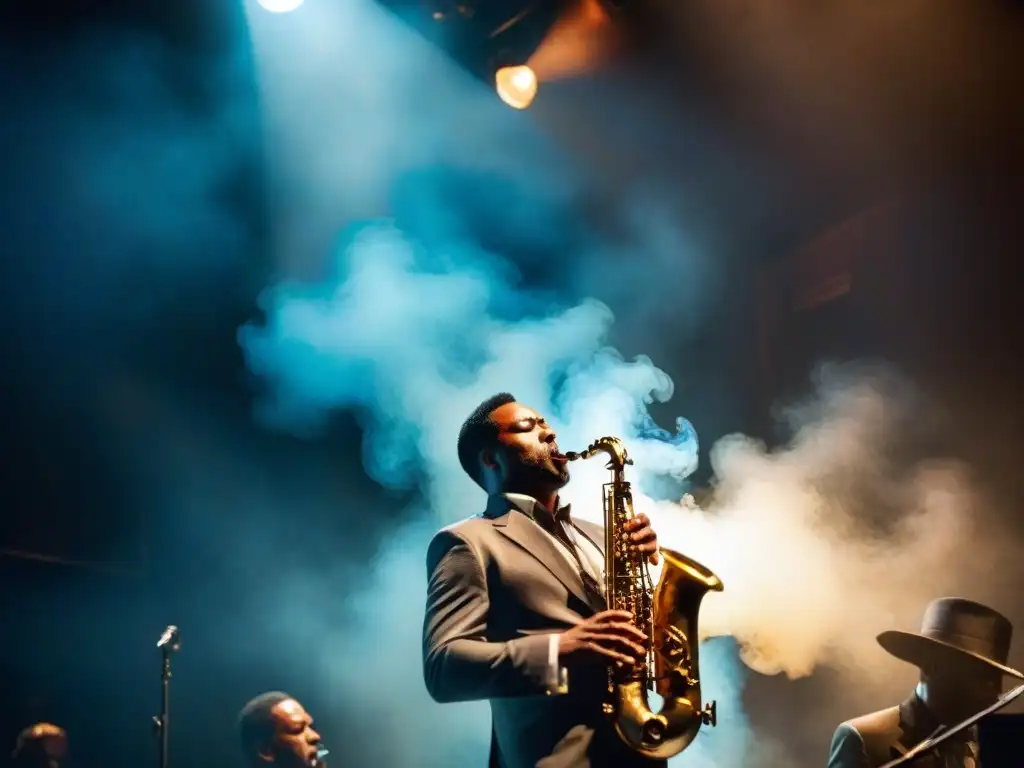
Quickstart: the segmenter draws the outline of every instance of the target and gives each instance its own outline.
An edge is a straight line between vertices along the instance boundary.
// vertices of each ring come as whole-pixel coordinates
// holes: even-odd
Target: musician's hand
[[[647,636],[633,625],[631,614],[625,611],[607,610],[583,620],[559,636],[559,664],[566,666],[582,663],[599,663],[608,664],[616,662],[632,666],[647,658],[643,644]]]
[[[624,528],[630,535],[630,540],[642,554],[648,555],[649,561],[652,565],[657,565],[660,560],[656,532],[651,528],[649,518],[645,514],[641,513],[624,523]]]

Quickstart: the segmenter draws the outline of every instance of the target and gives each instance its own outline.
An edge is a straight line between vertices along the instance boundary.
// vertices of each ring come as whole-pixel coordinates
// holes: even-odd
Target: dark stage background
[[[327,435],[308,441],[265,430],[252,419],[255,382],[247,375],[236,329],[258,315],[256,296],[275,275],[273,201],[264,157],[273,133],[263,124],[257,70],[242,8],[226,2],[64,4],[50,0],[4,8],[2,18],[2,296],[2,525],[0,529],[3,695],[0,742],[12,745],[19,728],[44,718],[67,727],[79,765],[144,765],[157,758],[149,721],[159,705],[158,635],[169,622],[184,628],[173,681],[173,762],[186,766],[235,762],[234,716],[247,697],[276,686],[291,691],[314,713],[339,765],[374,766],[378,742],[402,737],[400,721],[371,732],[352,723],[361,701],[325,687],[295,628],[260,619],[290,608],[263,598],[279,573],[306,562],[332,580],[317,611],[344,626],[345,597],[361,585],[381,544],[408,511],[413,492],[383,491],[362,470],[359,421],[339,413]],[[939,42],[913,38],[911,22],[893,18],[884,50],[898,63],[878,89],[858,68],[873,57],[824,58],[827,41],[810,42],[793,23],[815,12],[804,3],[779,3],[774,45],[802,53],[772,81],[757,82],[757,53],[744,48],[743,30],[757,31],[757,2],[733,3],[734,20],[713,18],[709,2],[640,6],[630,33],[640,42],[628,68],[556,84],[535,119],[599,178],[595,210],[653,170],[686,192],[679,216],[701,246],[704,262],[666,260],[625,265],[661,290],[702,293],[699,313],[656,292],[625,291],[587,270],[558,237],[541,245],[503,238],[484,213],[467,208],[468,229],[521,266],[527,283],[565,297],[594,294],[620,317],[612,340],[626,355],[649,353],[680,385],[671,406],[653,406],[656,417],[685,413],[701,437],[700,483],[709,480],[708,453],[716,438],[737,430],[778,442],[772,406],[806,391],[811,368],[819,359],[883,357],[897,364],[944,407],[943,448],[968,461],[1013,531],[1022,528],[1019,266],[1022,236],[1024,21],[1019,3],[978,2],[976,25],[947,25]],[[833,724],[881,702],[851,689],[848,702],[836,701],[832,670],[798,680],[752,675],[744,695],[752,723],[788,747],[801,765],[821,765]],[[662,141],[646,144],[604,120],[603,89],[624,79],[655,95],[660,112],[639,117]],[[114,80],[159,79],[125,90],[98,88],[91,67],[113,49],[159,50],[159,66],[118,69]],[[999,607],[1021,624],[1024,602],[1012,589]],[[964,5],[947,1],[919,14],[957,19]],[[699,143],[677,131],[680,120],[701,124]],[[231,91],[232,118],[224,123],[218,101]],[[875,26],[866,23],[857,46],[871,47]],[[186,160],[210,172],[193,185]],[[198,130],[206,156],[188,154]],[[299,583],[292,607],[308,604]],[[105,181],[130,174],[127,186]]]

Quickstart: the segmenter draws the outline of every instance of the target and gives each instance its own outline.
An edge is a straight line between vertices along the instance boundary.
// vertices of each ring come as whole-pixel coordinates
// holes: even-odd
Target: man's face
[[[491,413],[491,418],[499,428],[497,461],[503,465],[506,485],[511,488],[532,488],[555,489],[563,487],[569,480],[567,462],[559,454],[555,433],[540,414],[523,404],[514,402],[500,406]]]
[[[965,718],[994,703],[1002,691],[1003,677],[1001,672],[987,665],[977,663],[945,664],[942,669],[934,671],[931,677],[931,685],[943,703],[945,709],[961,719]]]
[[[269,748],[264,756],[266,760],[288,768],[308,767],[316,764],[316,757],[321,737],[313,728],[313,720],[298,701],[289,699],[276,704],[271,711],[275,729],[274,736]]]
[[[973,675],[968,670],[963,673],[962,682],[966,708],[973,712],[978,711],[994,703],[1002,692],[1003,677],[1001,672],[985,667],[980,670],[975,670]]]

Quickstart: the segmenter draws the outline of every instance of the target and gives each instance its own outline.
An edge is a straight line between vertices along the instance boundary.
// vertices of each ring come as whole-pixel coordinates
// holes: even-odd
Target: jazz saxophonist
[[[486,399],[465,420],[458,437],[458,455],[463,469],[488,494],[485,512],[443,529],[432,538],[427,555],[428,585],[423,636],[423,672],[428,693],[440,703],[488,699],[492,713],[490,767],[508,768],[663,768],[668,763],[629,750],[602,709],[607,697],[609,667],[631,668],[646,658],[648,638],[625,611],[607,610],[602,579],[604,533],[600,527],[572,517],[569,507],[559,504],[559,493],[569,480],[567,457],[559,452],[555,433],[541,415],[504,392]],[[658,562],[658,538],[642,513],[623,526],[634,554]]]

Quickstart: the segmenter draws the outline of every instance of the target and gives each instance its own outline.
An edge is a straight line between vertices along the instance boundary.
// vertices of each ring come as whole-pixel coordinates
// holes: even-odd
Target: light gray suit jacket
[[[644,759],[624,746],[601,711],[607,683],[606,669],[599,665],[569,670],[569,693],[548,696],[549,634],[564,631],[605,606],[590,603],[578,571],[559,550],[557,541],[529,517],[500,496],[491,498],[486,512],[439,531],[429,546],[427,561],[429,582],[423,636],[424,674],[427,691],[438,703],[488,699],[492,710],[491,768],[664,768],[667,762]],[[603,534],[600,527],[575,521],[576,529],[603,550]]]

